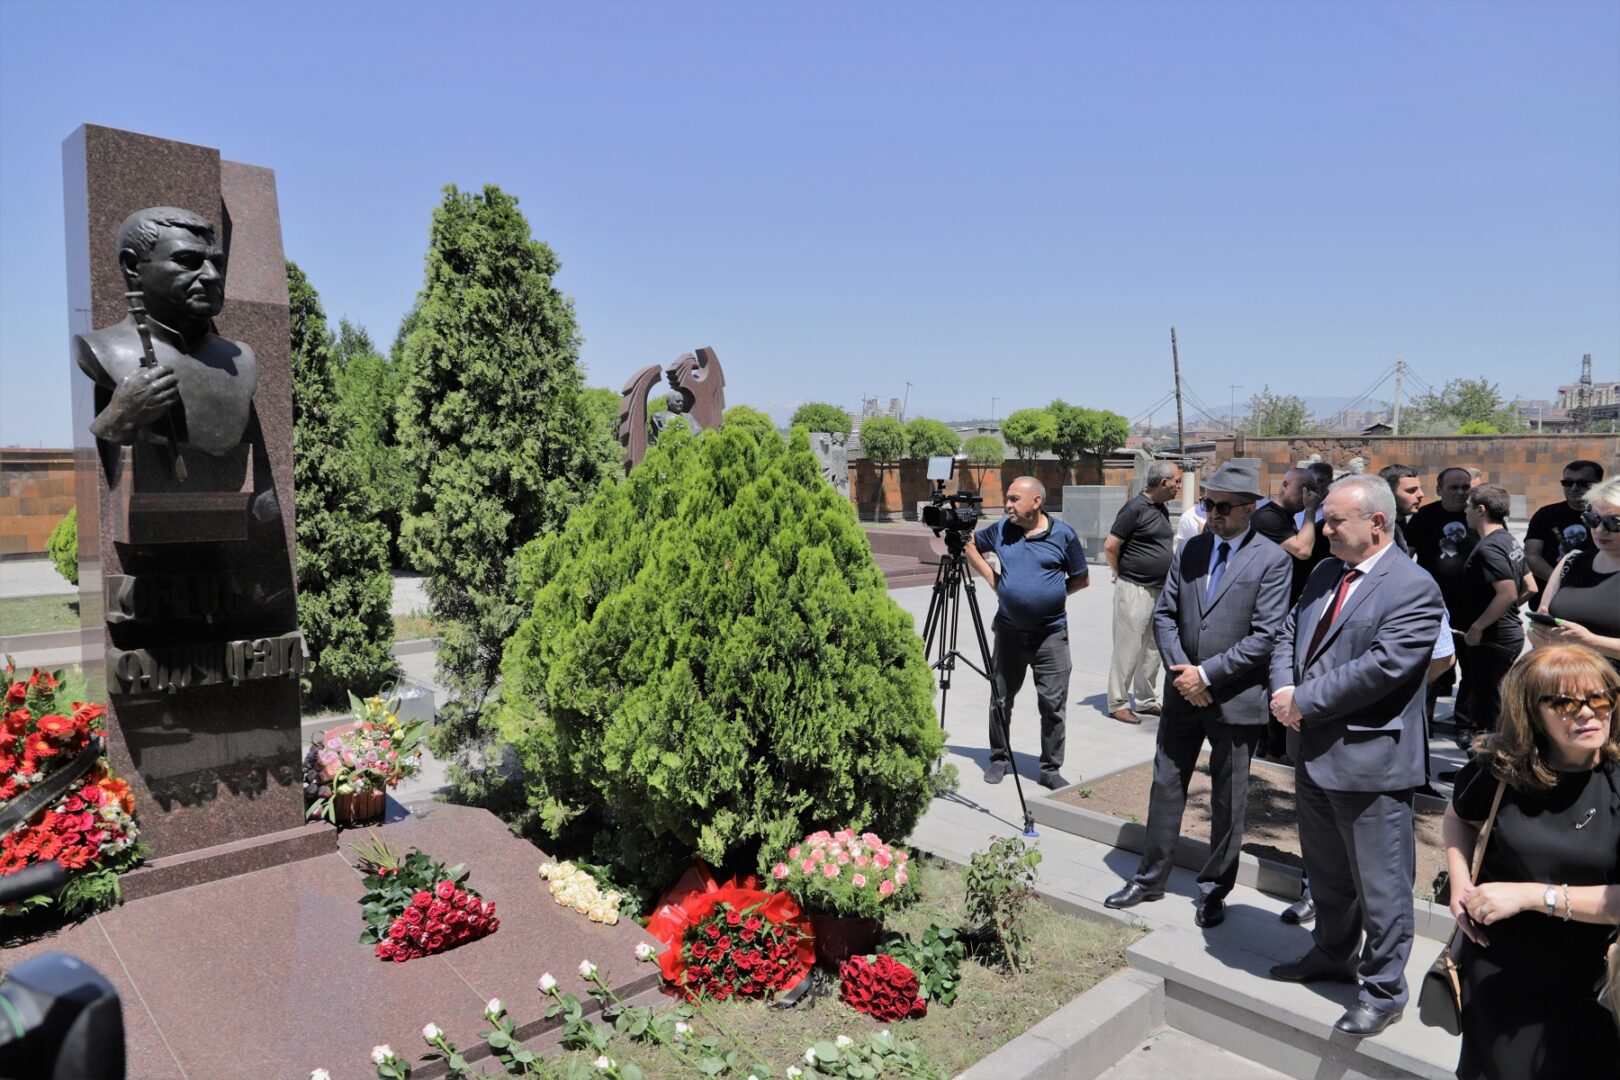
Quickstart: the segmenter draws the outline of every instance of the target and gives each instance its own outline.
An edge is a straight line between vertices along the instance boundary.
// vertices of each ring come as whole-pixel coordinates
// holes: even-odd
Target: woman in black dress
[[[1451,909],[1466,937],[1456,957],[1462,972],[1462,1050],[1456,1074],[1462,1080],[1610,1080],[1620,1076],[1620,1032],[1596,995],[1613,926],[1620,921],[1620,722],[1615,705],[1620,693],[1620,676],[1603,658],[1582,646],[1547,646],[1524,656],[1504,678],[1499,730],[1478,740],[1475,757],[1459,773],[1444,824],[1448,868],[1453,882]],[[1477,883],[1467,883],[1473,851],[1500,781],[1506,785]]]
[[[1530,623],[1531,645],[1538,647],[1554,644],[1580,644],[1594,649],[1620,670],[1620,476],[1598,484],[1588,491],[1582,523],[1588,530],[1595,550],[1577,549],[1565,555],[1557,565],[1540,602],[1540,610],[1560,620],[1554,627]]]

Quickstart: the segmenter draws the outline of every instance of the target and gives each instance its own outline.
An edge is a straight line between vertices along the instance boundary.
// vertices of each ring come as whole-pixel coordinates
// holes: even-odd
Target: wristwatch
[[[1547,916],[1555,916],[1557,912],[1558,896],[1558,890],[1556,886],[1550,884],[1546,886],[1544,893],[1544,903]]]

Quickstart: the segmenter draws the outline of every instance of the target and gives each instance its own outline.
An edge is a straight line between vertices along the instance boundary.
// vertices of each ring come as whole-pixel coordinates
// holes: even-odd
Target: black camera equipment
[[[111,983],[84,961],[62,952],[46,952],[13,966],[0,982],[0,1079],[14,1080],[125,1080],[124,1026],[119,996]],[[56,861],[31,866],[0,879],[0,904],[34,895],[58,892],[66,881],[66,873]]]
[[[930,457],[927,476],[935,486],[929,505],[923,508],[923,521],[944,541],[946,549],[940,560],[924,625],[925,654],[939,672],[941,727],[945,725],[947,700],[957,660],[987,679],[991,686],[991,710],[1000,726],[1007,751],[1011,759],[1010,717],[1001,696],[1001,686],[994,676],[991,653],[965,552],[980,514],[981,495],[948,494],[943,490],[954,469],[954,457]],[[964,588],[982,665],[975,664],[957,648],[961,601]],[[1023,835],[1032,838],[1038,836],[1015,763],[1011,769],[1023,817]],[[938,660],[933,659],[937,647]]]

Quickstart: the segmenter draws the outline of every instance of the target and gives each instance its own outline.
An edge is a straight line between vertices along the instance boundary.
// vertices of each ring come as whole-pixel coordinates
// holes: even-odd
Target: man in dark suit
[[[1210,856],[1198,876],[1195,922],[1208,929],[1225,920],[1225,898],[1235,883],[1243,833],[1250,762],[1269,716],[1267,684],[1271,653],[1287,611],[1292,569],[1291,556],[1251,527],[1251,520],[1260,492],[1256,469],[1227,465],[1204,483],[1207,529],[1184,545],[1173,564],[1153,614],[1154,635],[1170,676],[1159,726],[1145,850],[1133,880],[1105,900],[1106,906],[1118,909],[1161,898],[1172,867],[1172,852],[1180,832],[1189,784],[1205,740],[1210,744],[1213,788]]]
[[[1318,911],[1312,950],[1299,960],[1271,968],[1272,977],[1289,981],[1337,980],[1362,984],[1357,1002],[1336,1022],[1336,1029],[1357,1036],[1376,1034],[1398,1018],[1409,997],[1404,972],[1415,930],[1412,891],[1415,869],[1412,791],[1424,782],[1424,681],[1440,625],[1444,602],[1433,579],[1392,544],[1397,505],[1387,483],[1376,474],[1340,478],[1324,502],[1324,527],[1334,554],[1317,568],[1283,626],[1271,661],[1272,713],[1290,730],[1302,851]]]

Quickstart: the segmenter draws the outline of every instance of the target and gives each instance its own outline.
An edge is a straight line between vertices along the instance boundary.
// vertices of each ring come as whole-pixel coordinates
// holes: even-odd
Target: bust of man
[[[127,445],[140,441],[167,441],[172,431],[175,441],[219,457],[241,444],[250,417],[257,380],[255,355],[247,345],[215,335],[212,320],[224,306],[226,257],[208,220],[193,212],[169,206],[139,210],[125,220],[117,235],[118,260],[128,290],[142,293],[155,363],[148,363],[134,313],[116,324],[75,338],[75,360],[97,386],[97,415],[89,428],[100,440]]]

